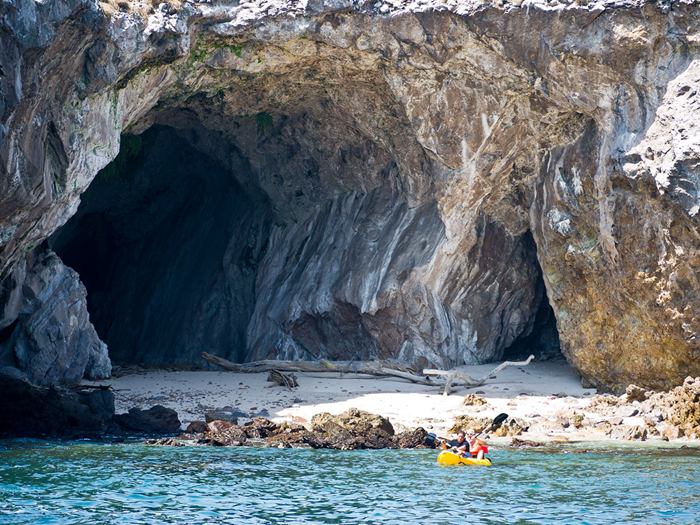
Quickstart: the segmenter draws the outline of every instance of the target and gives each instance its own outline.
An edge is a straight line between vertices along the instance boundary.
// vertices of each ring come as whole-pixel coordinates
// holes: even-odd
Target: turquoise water
[[[0,524],[141,524],[164,523],[212,524],[348,524],[579,523],[700,523],[700,456],[693,451],[656,452],[603,451],[590,453],[494,450],[495,467],[437,467],[435,451],[323,451],[303,450],[146,447],[140,444],[110,444],[87,442],[0,441]]]

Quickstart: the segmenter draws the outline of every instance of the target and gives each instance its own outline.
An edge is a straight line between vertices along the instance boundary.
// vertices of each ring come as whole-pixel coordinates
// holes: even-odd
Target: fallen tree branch
[[[526,366],[534,359],[534,355],[530,355],[525,361],[506,361],[497,366],[484,376],[480,378],[475,378],[461,371],[453,369],[448,371],[433,369],[424,369],[422,373],[428,376],[432,375],[445,376],[445,383],[443,395],[448,396],[453,385],[458,386],[474,387],[483,385],[490,377],[508,366]],[[457,379],[460,382],[456,383]]]
[[[454,369],[450,370],[424,369],[422,376],[414,373],[411,369],[393,362],[379,361],[298,361],[266,360],[244,363],[234,363],[226,359],[205,352],[201,355],[206,361],[227,370],[240,373],[283,372],[290,372],[360,374],[382,377],[394,377],[418,384],[430,386],[440,386],[444,384],[443,395],[448,395],[454,387],[460,386],[469,388],[483,385],[492,376],[508,366],[527,366],[534,358],[533,354],[523,361],[505,361],[494,368],[482,378],[475,378],[462,371]],[[428,376],[439,376],[434,379]]]
[[[436,386],[442,383],[428,377],[417,375],[405,367],[382,361],[296,361],[266,360],[244,363],[234,363],[223,358],[205,352],[201,356],[208,362],[230,371],[242,373],[252,373],[267,372],[274,370],[285,372],[327,372],[361,374],[383,377],[396,377],[414,383],[431,386]]]

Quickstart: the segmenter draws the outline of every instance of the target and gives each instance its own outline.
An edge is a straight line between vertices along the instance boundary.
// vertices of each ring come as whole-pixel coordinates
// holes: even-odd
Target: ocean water
[[[436,452],[423,450],[352,451],[268,449],[260,448],[148,447],[138,443],[58,442],[15,440],[0,442],[0,524],[149,524],[172,523],[195,524],[454,524],[606,523],[683,524],[700,523],[700,454],[693,450],[635,451],[618,449],[587,452],[572,450],[493,450],[494,467],[439,467],[435,462]]]

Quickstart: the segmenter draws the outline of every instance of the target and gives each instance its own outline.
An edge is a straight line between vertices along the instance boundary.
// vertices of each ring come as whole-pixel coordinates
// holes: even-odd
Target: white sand
[[[159,404],[175,409],[184,425],[193,420],[203,419],[205,410],[219,407],[232,406],[251,416],[260,415],[276,421],[286,420],[306,424],[314,414],[322,412],[340,413],[351,407],[383,415],[389,418],[398,430],[420,426],[444,436],[456,416],[465,414],[491,418],[501,412],[531,421],[547,420],[574,409],[583,413],[595,391],[582,388],[578,376],[564,361],[533,363],[525,367],[507,367],[483,386],[469,389],[461,388],[444,397],[437,389],[388,378],[347,376],[340,378],[335,374],[298,374],[299,387],[291,391],[266,381],[267,374],[248,374],[206,371],[153,371],[123,376],[104,382],[112,385],[115,390],[117,412],[123,412],[134,406],[145,408]],[[561,440],[586,439],[610,439],[589,429],[549,429],[544,425],[536,425],[523,437],[533,439]],[[489,403],[485,406],[477,407],[463,406],[463,400],[466,393],[476,393]],[[463,367],[465,371],[475,377],[481,377],[492,369],[493,365]]]

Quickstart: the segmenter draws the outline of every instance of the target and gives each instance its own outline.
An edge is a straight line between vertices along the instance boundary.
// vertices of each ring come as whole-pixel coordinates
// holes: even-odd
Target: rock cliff
[[[17,0],[1,7],[0,118],[0,358],[34,379],[71,382],[82,373],[98,377],[109,373],[107,351],[87,319],[84,289],[44,243],[76,213],[83,193],[88,197],[75,218],[49,242],[85,278],[95,323],[121,362],[193,364],[200,349],[235,358],[394,357],[418,364],[450,365],[491,361],[533,334],[545,300],[552,306],[563,354],[591,385],[620,391],[630,382],[659,389],[700,373],[700,132],[700,12],[695,1],[389,1],[336,0],[168,3]],[[42,293],[21,283],[39,280],[47,263],[59,293]],[[149,143],[130,157],[126,147],[136,136]],[[101,254],[95,237],[109,244]],[[55,354],[54,368],[43,366]]]

